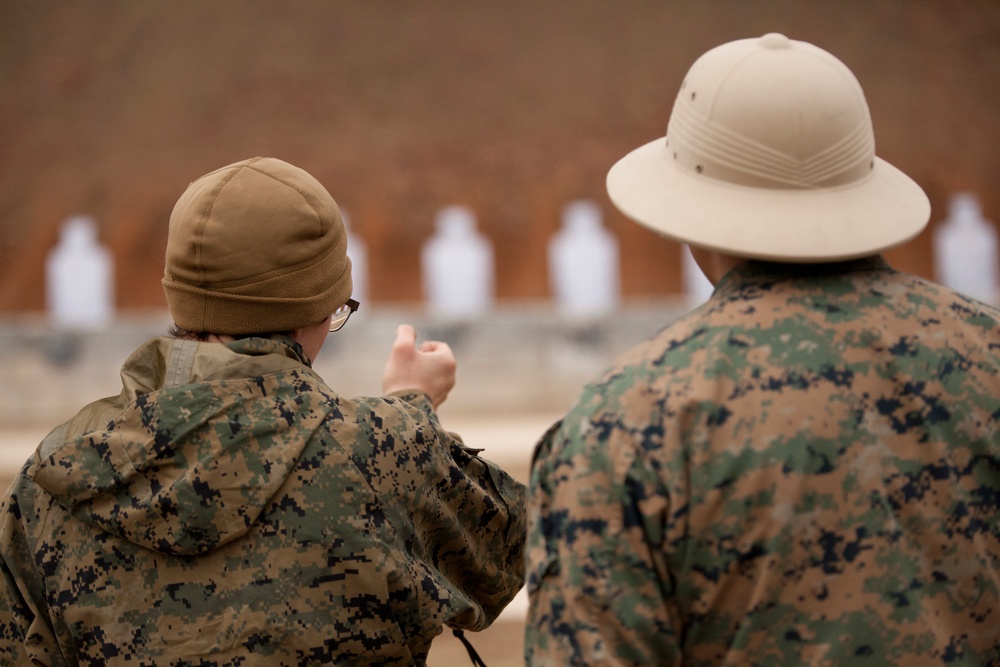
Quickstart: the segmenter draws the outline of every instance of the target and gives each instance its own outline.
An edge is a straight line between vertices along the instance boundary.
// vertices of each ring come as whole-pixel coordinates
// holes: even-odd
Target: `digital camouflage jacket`
[[[822,267],[793,267],[751,262],[726,275],[708,302],[621,358],[600,380],[586,388],[574,409],[542,439],[535,452],[529,497],[527,661],[533,665],[1000,665],[1000,312],[926,281],[894,271],[879,258]]]
[[[382,398],[344,399],[326,386],[293,340],[250,338],[225,345],[160,338],[143,345],[124,365],[122,395],[93,403],[46,438],[0,505],[0,664],[232,667],[335,664],[394,665],[423,664],[432,640],[445,625],[476,630],[489,625],[523,583],[524,487],[442,430],[427,396],[417,392]]]

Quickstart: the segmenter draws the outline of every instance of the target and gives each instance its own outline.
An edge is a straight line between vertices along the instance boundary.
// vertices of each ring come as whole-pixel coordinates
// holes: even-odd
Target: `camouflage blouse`
[[[227,346],[161,338],[144,345],[124,364],[122,395],[94,403],[46,438],[0,505],[0,664],[238,667],[305,665],[420,665],[443,626],[478,630],[490,624],[523,584],[524,487],[442,429],[425,394],[412,393],[380,398],[347,399],[337,395],[314,373],[297,343],[280,338],[240,340]]]
[[[937,285],[893,270],[879,258],[822,267],[746,264],[727,275],[708,302],[621,358],[600,380],[586,388],[574,409],[542,439],[535,453],[529,497],[527,662],[532,665],[1000,665],[1000,312]]]

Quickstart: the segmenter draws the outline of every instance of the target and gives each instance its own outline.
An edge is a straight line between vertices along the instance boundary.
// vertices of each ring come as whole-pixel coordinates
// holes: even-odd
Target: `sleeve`
[[[3,542],[0,546],[0,608],[0,663],[13,665],[26,663],[26,658],[23,649],[33,616],[19,588],[15,572],[17,567],[11,552],[11,536],[8,527],[14,507],[9,497],[0,507],[0,538]]]
[[[635,436],[611,416],[570,415],[561,423],[557,423],[540,440],[533,460],[529,495],[527,561],[529,609],[525,640],[525,656],[527,665],[670,665],[680,663],[680,621],[671,600],[674,591],[663,550],[664,529],[670,502],[654,467],[639,457],[640,448],[632,446]]]
[[[20,665],[26,664],[57,667],[65,664],[44,608],[44,593],[41,579],[37,572],[22,522],[23,513],[32,509],[21,505],[16,490],[24,486],[16,483],[0,505],[0,664]]]
[[[463,444],[458,437],[442,429],[428,396],[420,392],[403,392],[388,397],[370,413],[371,430],[353,454],[356,463],[384,501],[385,510],[404,543],[406,551],[444,577],[459,599],[464,598],[470,604],[458,604],[447,625],[477,631],[490,625],[524,584],[525,486]]]

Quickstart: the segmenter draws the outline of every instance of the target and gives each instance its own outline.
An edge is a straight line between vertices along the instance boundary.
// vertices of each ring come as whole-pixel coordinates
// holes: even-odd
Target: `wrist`
[[[386,396],[397,398],[419,409],[434,411],[435,409],[431,396],[425,391],[413,388],[401,389],[385,393]]]

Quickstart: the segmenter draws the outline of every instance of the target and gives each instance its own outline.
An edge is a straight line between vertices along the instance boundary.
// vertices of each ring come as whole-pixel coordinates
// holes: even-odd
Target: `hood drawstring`
[[[464,635],[463,629],[453,629],[453,633],[462,643],[468,652],[474,667],[487,667],[470,642]]]

